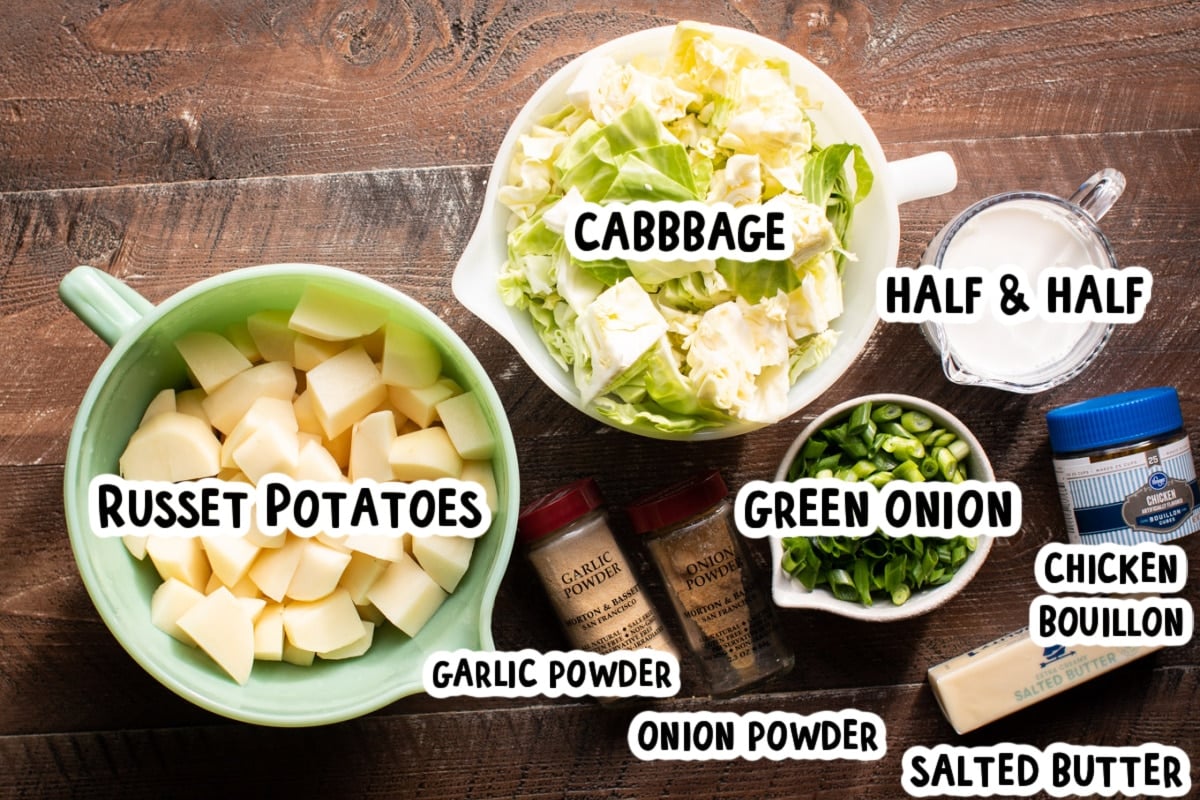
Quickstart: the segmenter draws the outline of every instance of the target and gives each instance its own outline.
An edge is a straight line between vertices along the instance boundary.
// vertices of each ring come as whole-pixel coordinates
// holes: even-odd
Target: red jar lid
[[[636,531],[641,534],[667,527],[682,521],[716,504],[728,495],[728,490],[719,472],[713,471],[685,480],[642,498],[629,506],[626,510]]]
[[[558,489],[531,503],[519,513],[517,524],[517,530],[523,542],[529,543],[549,535],[599,507],[603,503],[597,484],[593,478],[588,477]]]

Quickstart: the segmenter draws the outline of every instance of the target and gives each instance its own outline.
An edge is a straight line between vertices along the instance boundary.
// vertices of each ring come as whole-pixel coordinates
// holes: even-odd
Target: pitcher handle
[[[901,204],[944,194],[953,190],[957,183],[957,172],[955,164],[949,153],[942,151],[935,151],[908,158],[888,162],[887,168],[891,185],[894,189],[897,203]]]
[[[118,340],[153,310],[154,306],[151,302],[120,280],[98,269],[88,266],[80,266],[75,268],[64,277],[59,286],[59,296],[72,312],[110,346],[115,345]]]
[[[1123,193],[1126,183],[1124,175],[1118,169],[1106,168],[1097,172],[1084,181],[1067,200],[1083,209],[1093,220],[1098,221],[1107,213]]]

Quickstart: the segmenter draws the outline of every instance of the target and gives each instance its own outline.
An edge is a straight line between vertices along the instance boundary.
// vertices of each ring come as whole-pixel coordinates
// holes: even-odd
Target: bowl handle
[[[59,286],[59,296],[72,312],[111,347],[126,333],[154,309],[153,304],[122,281],[98,269],[88,266],[80,266],[75,268],[64,277]]]
[[[936,151],[887,163],[889,182],[892,186],[899,204],[944,194],[953,190],[957,182],[957,173],[955,164],[950,154],[943,151]]]

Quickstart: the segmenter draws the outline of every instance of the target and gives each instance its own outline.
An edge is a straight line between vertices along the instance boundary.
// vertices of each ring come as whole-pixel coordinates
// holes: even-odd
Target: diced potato
[[[249,331],[247,323],[244,321],[231,324],[224,330],[224,335],[244,357],[252,363],[256,363],[264,359]]]
[[[324,362],[308,373],[308,390],[312,395],[313,408],[327,438],[333,439],[351,427],[353,423],[369,413],[386,396],[387,390],[374,363],[360,345],[355,345]]]
[[[498,510],[498,495],[493,468],[490,461],[464,461],[460,479],[480,484],[485,492],[487,507],[495,514]]]
[[[392,624],[410,636],[415,636],[434,614],[447,597],[446,593],[411,557],[405,556],[391,564],[368,591],[368,600],[382,612]]]
[[[347,343],[340,341],[327,341],[304,334],[297,334],[294,344],[294,364],[297,369],[308,371],[347,348]]]
[[[442,378],[429,386],[418,388],[392,386],[388,388],[389,397],[394,405],[410,420],[422,428],[429,427],[436,418],[436,405],[462,392],[461,387],[450,378]]]
[[[361,620],[372,622],[377,627],[387,622],[386,617],[373,604],[368,603],[360,605],[355,605]]]
[[[297,568],[287,589],[287,596],[293,600],[312,601],[325,597],[335,590],[343,574],[351,560],[351,555],[330,548],[313,539],[307,539],[302,548],[302,552]]]
[[[167,578],[154,592],[151,599],[151,620],[153,625],[178,640],[190,646],[196,646],[195,641],[178,626],[178,620],[206,595],[176,578]]]
[[[392,536],[384,534],[376,534],[374,535],[353,535],[345,537],[345,544],[352,551],[362,553],[388,562],[396,560],[404,554],[404,542],[402,537]]]
[[[343,647],[358,639],[362,634],[362,626],[354,605],[346,589],[337,589],[322,599],[310,602],[292,601],[284,605],[284,626],[287,639],[299,648],[316,652],[327,652]]]
[[[495,441],[490,427],[474,392],[465,392],[436,404],[436,412],[456,449],[462,458],[475,460],[492,458]]]
[[[240,597],[233,595],[247,612],[253,622],[257,622],[258,617],[262,612],[267,604],[267,600],[260,597]]]
[[[277,603],[284,599],[289,585],[298,567],[305,541],[298,537],[292,536],[287,538],[281,548],[262,550],[249,571],[249,577],[264,595]]]
[[[202,593],[206,595],[225,585],[215,573],[210,575]]]
[[[176,411],[195,417],[211,428],[211,422],[202,405],[204,399],[207,395],[201,388],[194,388],[176,393]]]
[[[352,443],[353,425],[336,437],[324,439],[324,446],[334,458],[336,462],[343,471],[348,471]]]
[[[239,684],[245,684],[249,677],[253,665],[254,651],[254,624],[248,608],[226,589],[222,587],[198,601],[178,621],[178,627],[185,633]]]
[[[285,635],[282,657],[282,661],[295,665],[307,667],[311,666],[315,657],[315,652],[309,650],[305,650],[296,646],[287,640]]]
[[[236,347],[220,334],[202,331],[194,331],[186,334],[175,341],[174,345],[184,359],[190,373],[205,392],[210,394],[233,377],[251,368],[251,363]]]
[[[250,567],[259,553],[259,548],[240,536],[209,536],[200,538],[214,575],[227,587],[235,586],[246,577]]]
[[[327,660],[338,660],[357,657],[367,652],[372,644],[375,625],[369,621],[362,621],[362,637],[340,648],[330,651],[316,653],[321,658]]]
[[[335,536],[322,531],[312,538],[329,548],[339,552],[348,554],[352,552],[345,542],[345,536]]]
[[[324,431],[319,422],[312,404],[312,394],[306,389],[297,396],[293,402],[293,410],[298,423],[299,431],[324,436]]]
[[[308,440],[301,443],[297,465],[291,476],[297,480],[308,480],[330,482],[342,482],[346,479],[332,454],[326,450],[319,438],[314,440]]]
[[[265,426],[272,425],[287,431],[298,432],[299,428],[292,402],[288,399],[273,397],[262,397],[255,400],[222,443],[222,467],[236,466],[232,453],[256,432]]]
[[[147,536],[131,535],[122,536],[122,540],[126,548],[136,559],[140,561],[144,559],[146,555],[146,546]]]
[[[412,542],[413,554],[421,567],[432,578],[448,593],[453,592],[468,568],[475,542],[473,538],[453,536],[425,536],[414,537]]]
[[[166,411],[177,412],[177,397],[174,389],[167,388],[161,391],[154,397],[148,406],[139,423],[143,425],[150,419]]]
[[[274,397],[291,401],[296,387],[296,377],[290,363],[269,361],[238,374],[206,397],[202,405],[213,426],[224,434],[229,434],[255,401],[263,397]]]
[[[205,589],[211,573],[211,568],[198,538],[189,536],[149,536],[146,543],[146,550],[159,575],[165,580],[174,578],[201,592]]]
[[[235,597],[244,598],[260,598],[262,594],[258,587],[250,578],[248,572],[240,581],[227,587]]]
[[[340,579],[339,584],[348,591],[353,602],[358,606],[367,603],[366,595],[371,586],[388,567],[389,562],[361,552],[353,552],[349,562]]]
[[[283,660],[284,643],[285,639],[283,625],[283,605],[279,603],[270,603],[261,612],[254,626],[254,658],[258,660],[271,661],[279,661]]]
[[[195,417],[168,410],[155,416],[134,432],[119,460],[120,474],[128,480],[155,480],[176,482],[216,476],[220,470],[220,444],[210,428]]]
[[[364,336],[371,333],[383,325],[387,319],[387,310],[380,306],[351,297],[344,293],[315,284],[308,284],[291,316],[289,325],[295,331],[321,339],[333,341],[342,341]]]
[[[349,476],[352,481],[368,479],[380,482],[393,480],[392,470],[389,460],[390,447],[397,434],[394,417],[390,410],[372,412],[352,427]]]
[[[248,332],[263,359],[269,362],[291,362],[294,357],[294,341],[296,333],[287,324],[292,312],[280,310],[267,310],[250,315],[246,321]]]
[[[419,388],[431,385],[440,378],[442,367],[441,356],[435,344],[426,336],[402,325],[392,323],[387,326],[381,369],[384,382],[390,385]]]
[[[296,433],[271,426],[267,426],[257,430],[233,452],[233,458],[239,468],[256,484],[266,475],[272,473],[282,473],[290,475],[295,472],[299,459],[299,445]]]
[[[384,325],[365,336],[360,340],[364,348],[374,361],[378,362],[382,361],[385,344],[387,327],[388,326]]]
[[[278,549],[283,547],[287,539],[287,534],[285,530],[274,536],[267,536],[260,530],[255,519],[256,514],[250,514],[249,528],[244,538],[249,543],[257,547],[265,549]]]
[[[389,460],[395,480],[402,481],[431,480],[439,478],[460,478],[463,461],[454,447],[445,429],[440,427],[432,427],[397,437],[393,442],[389,454]]]

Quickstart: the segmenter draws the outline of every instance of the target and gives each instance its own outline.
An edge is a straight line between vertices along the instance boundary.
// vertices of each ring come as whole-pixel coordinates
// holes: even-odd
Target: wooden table
[[[516,797],[900,797],[900,758],[910,745],[1068,742],[1107,745],[1172,744],[1200,760],[1200,645],[1171,648],[963,738],[942,719],[924,677],[929,666],[1022,625],[1036,593],[1032,567],[1040,545],[1065,539],[1042,416],[1048,408],[1099,394],[1162,383],[1179,387],[1186,421],[1200,425],[1200,285],[1195,274],[1200,232],[1200,8],[1189,2],[815,2],[593,3],[313,3],[60,2],[7,2],[0,31],[0,597],[0,795],[221,795],[235,790],[329,796]],[[160,686],[129,658],[102,625],[76,573],[64,527],[60,486],[72,415],[107,348],[58,302],[56,285],[70,267],[83,263],[101,266],[156,301],[208,275],[256,263],[316,261],[354,269],[401,288],[434,309],[473,347],[496,380],[521,452],[524,502],[575,476],[596,475],[615,508],[669,477],[718,466],[732,486],[771,475],[791,440],[813,413],[863,392],[900,390],[935,399],[965,419],[986,447],[998,475],[1020,484],[1026,508],[1023,532],[997,544],[975,581],[945,608],[914,621],[876,626],[803,611],[780,615],[798,666],[787,679],[739,699],[717,702],[694,694],[696,672],[686,666],[684,695],[655,707],[671,710],[870,710],[887,722],[888,754],[883,761],[640,762],[625,743],[633,709],[605,710],[586,700],[403,700],[359,720],[317,729],[275,730],[234,723],[200,710]],[[959,165],[956,191],[902,208],[901,264],[913,264],[934,232],[957,211],[985,195],[1018,187],[1064,194],[1103,165],[1123,170],[1130,188],[1103,223],[1120,260],[1154,272],[1154,298],[1142,323],[1117,329],[1099,361],[1076,381],[1042,395],[1022,396],[950,384],[913,327],[882,324],[847,375],[806,412],[749,436],[705,444],[669,444],[613,432],[572,410],[539,384],[509,346],[454,301],[448,280],[480,211],[488,169],[511,118],[540,83],[573,56],[608,38],[683,17],[756,30],[795,48],[829,72],[861,107],[891,158],[945,148]],[[500,649],[562,648],[565,644],[524,563],[514,558],[497,604],[494,635]],[[1200,573],[1195,556],[1185,596],[1195,597]]]

